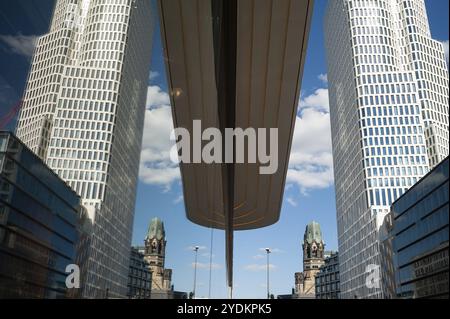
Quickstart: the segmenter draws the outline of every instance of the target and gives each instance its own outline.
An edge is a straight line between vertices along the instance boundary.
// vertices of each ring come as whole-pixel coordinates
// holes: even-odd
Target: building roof
[[[165,238],[165,235],[164,224],[160,218],[155,217],[150,222],[147,234],[146,239],[151,239],[155,238],[158,240]]]
[[[304,235],[304,239],[303,242],[305,243],[311,244],[314,240],[316,243],[323,242],[321,229],[319,223],[312,221],[306,227]]]

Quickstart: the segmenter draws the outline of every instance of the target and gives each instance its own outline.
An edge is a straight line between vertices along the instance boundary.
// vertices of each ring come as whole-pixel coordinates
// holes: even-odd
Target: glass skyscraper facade
[[[128,291],[127,296],[131,299],[151,299],[152,274],[149,264],[145,259],[145,252],[144,248],[140,247],[132,247],[130,255],[129,278],[128,283]]]
[[[392,239],[393,261],[396,297],[401,298],[449,298],[449,159],[448,157],[396,201],[392,205],[393,226],[390,232]]]
[[[331,252],[329,256],[325,257],[324,264],[316,275],[315,280],[315,299],[340,299],[340,290],[339,267],[339,257],[338,252]]]
[[[392,203],[433,167],[448,155],[448,74],[442,44],[431,38],[424,0],[336,0],[329,1],[325,21],[325,44],[327,53],[331,124],[335,181],[341,287],[341,298],[380,298],[384,296],[379,284],[366,284],[371,271],[380,267],[378,231]]]
[[[75,297],[76,293],[69,292],[65,282],[67,277],[66,266],[78,261],[77,253],[82,233],[82,226],[80,197],[30,150],[10,133],[0,131],[0,299],[7,298],[65,298],[70,296]]]
[[[125,297],[127,292],[128,270],[138,171],[142,138],[154,22],[153,9],[150,1],[140,0],[57,0],[49,32],[38,38],[27,83],[17,128],[17,136],[80,195],[93,224],[92,237],[89,243],[86,279],[83,289],[83,296],[88,298]]]

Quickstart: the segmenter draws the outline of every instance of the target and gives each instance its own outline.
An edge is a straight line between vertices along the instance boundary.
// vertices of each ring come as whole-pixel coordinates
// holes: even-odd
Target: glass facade
[[[325,263],[320,269],[319,273],[316,274],[315,279],[315,293],[316,299],[340,299],[340,289],[339,266],[339,256],[337,252],[325,258]]]
[[[393,259],[394,259],[393,244],[393,239],[394,237],[392,233],[393,225],[393,218],[392,211],[385,216],[382,226],[381,226],[379,231],[380,251],[380,258],[381,264],[380,271],[381,277],[379,283],[380,283],[383,294],[386,299],[392,299],[396,298]]]
[[[395,285],[397,297],[402,298],[449,298],[449,169],[449,157],[437,166],[392,205],[393,227],[391,231],[394,256],[393,260],[395,276]]]
[[[56,0],[49,31],[37,39],[16,131],[18,137],[81,196],[82,201],[92,222],[92,237],[86,250],[88,257],[87,263],[86,284],[83,288],[83,296],[87,298],[103,298],[107,295],[116,298],[125,298],[127,293],[128,268],[142,137],[154,22],[152,2],[143,0]]]
[[[66,277],[65,269],[67,265],[76,263],[77,257],[77,246],[79,242],[80,234],[79,230],[81,209],[79,196],[32,152],[10,133],[0,131],[0,298],[63,298],[68,296],[65,283]]]
[[[145,260],[143,250],[143,248],[138,248],[132,247],[130,255],[130,264],[128,280],[128,290],[127,297],[131,299],[151,299],[152,272],[150,270],[149,265]]]
[[[379,230],[391,204],[411,187],[432,168],[449,154],[448,144],[449,136],[448,72],[442,44],[431,36],[424,0],[329,0],[325,20],[325,45],[327,54],[331,127],[332,137],[341,282],[342,298],[386,298],[383,290],[375,285],[366,285],[368,270],[380,267],[382,257],[380,253]]]

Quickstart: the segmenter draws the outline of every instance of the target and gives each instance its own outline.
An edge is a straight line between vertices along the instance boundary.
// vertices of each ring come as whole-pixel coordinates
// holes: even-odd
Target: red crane
[[[0,129],[1,129],[5,128],[8,123],[16,116],[22,105],[22,101],[20,101],[10,109],[8,113],[1,118],[0,119]]]

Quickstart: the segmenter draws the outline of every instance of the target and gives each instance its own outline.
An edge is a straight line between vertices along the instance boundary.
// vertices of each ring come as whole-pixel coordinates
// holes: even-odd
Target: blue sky
[[[337,250],[337,237],[332,169],[331,144],[330,140],[325,55],[323,41],[323,17],[326,0],[316,0],[306,63],[303,75],[301,96],[286,188],[280,221],[274,225],[261,229],[236,233],[234,263],[235,285],[234,296],[240,298],[264,298],[266,293],[265,255],[261,248],[270,247],[275,251],[271,256],[271,292],[276,295],[289,293],[294,285],[294,273],[302,270],[301,242],[306,224],[313,220],[320,223],[327,250]],[[173,282],[176,290],[191,291],[193,287],[193,252],[189,247],[196,245],[200,246],[197,277],[197,297],[208,297],[209,257],[211,230],[192,223],[186,220],[178,169],[168,159],[168,152],[171,145],[169,139],[171,120],[166,78],[158,25],[155,30],[149,86],[141,167],[136,206],[133,239],[133,245],[142,245],[150,219],[156,216],[164,220],[168,242],[166,266],[173,269]],[[26,79],[35,36],[46,32],[51,14],[53,0],[41,0],[37,6],[35,1],[21,0],[10,4],[0,3],[0,118],[21,98]],[[224,232],[215,229],[213,247],[212,298],[222,298],[227,297],[224,262]],[[447,42],[448,51],[449,5],[448,0],[427,0],[427,6],[433,37],[438,40]],[[7,129],[14,129],[14,120],[9,122]]]

